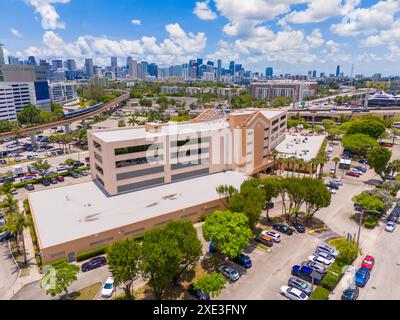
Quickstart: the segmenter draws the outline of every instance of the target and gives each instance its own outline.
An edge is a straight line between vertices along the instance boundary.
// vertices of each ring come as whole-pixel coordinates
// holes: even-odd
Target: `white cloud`
[[[132,21],[131,19],[131,23],[134,25],[136,25],[140,26],[141,24],[141,20],[137,19],[133,19]]]
[[[26,0],[28,4],[32,6],[36,9],[35,12],[39,14],[42,18],[41,25],[42,23],[42,28],[46,30],[63,29],[65,28],[65,23],[60,21],[59,22],[60,17],[55,8],[54,4],[60,3],[62,4],[66,4],[70,2],[70,0]]]
[[[125,39],[119,40],[113,40],[106,37],[80,36],[75,42],[66,42],[60,35],[53,31],[46,31],[43,36],[42,41],[43,45],[41,48],[35,47],[30,47],[21,52],[17,52],[17,56],[22,57],[33,55],[43,58],[74,58],[81,61],[85,58],[91,57],[103,65],[108,62],[108,57],[113,56],[124,58],[131,56],[141,59],[148,57],[153,61],[163,64],[174,63],[177,61],[186,61],[194,55],[202,51],[206,46],[207,39],[204,33],[187,33],[181,28],[179,24],[170,24],[165,27],[170,36],[158,44],[156,37],[147,37],[145,36],[140,39],[129,40]]]
[[[320,29],[314,29],[309,36],[305,37],[308,42],[311,48],[316,48],[322,46],[325,42],[325,41],[322,36]]]
[[[367,47],[373,47],[382,45],[387,44],[394,44],[400,41],[400,20],[396,20],[393,24],[390,25],[390,29],[380,31],[378,34],[369,36],[365,39],[362,41],[362,45],[366,46]]]
[[[212,10],[209,5],[209,0],[202,2],[196,2],[196,6],[193,11],[193,12],[199,19],[204,20],[214,20],[218,18],[217,14],[213,11]]]
[[[14,28],[10,28],[10,31],[15,37],[22,38],[23,35],[16,29]]]
[[[359,8],[351,11],[344,17],[340,23],[331,25],[331,31],[342,36],[356,36],[361,34],[366,35],[370,35],[380,31],[390,29],[392,24],[395,22],[394,17],[400,10],[400,1],[396,0],[383,0],[368,8]]]

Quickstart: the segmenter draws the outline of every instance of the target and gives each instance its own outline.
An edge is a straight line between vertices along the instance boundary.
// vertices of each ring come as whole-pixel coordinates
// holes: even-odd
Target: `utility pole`
[[[357,238],[357,256],[358,256],[360,240],[361,226],[363,222],[364,215],[365,213],[363,209],[360,214],[359,225],[358,233]]]

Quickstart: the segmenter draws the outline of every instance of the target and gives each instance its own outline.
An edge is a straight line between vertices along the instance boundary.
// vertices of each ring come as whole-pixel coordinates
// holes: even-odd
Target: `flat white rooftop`
[[[191,133],[199,133],[201,132],[206,133],[210,131],[228,128],[229,125],[226,119],[219,120],[207,122],[193,123],[189,122],[183,123],[171,123],[167,125],[162,125],[161,132],[155,133],[147,132],[144,127],[130,128],[126,128],[113,130],[109,130],[95,131],[91,133],[99,139],[105,142],[111,142],[126,141],[134,139],[147,138],[152,138],[161,137],[169,135],[175,135]]]
[[[289,158],[293,156],[304,160],[309,161],[316,157],[326,137],[323,135],[305,135],[298,133],[289,133],[286,137],[275,149],[280,153],[280,158]]]
[[[46,248],[128,225],[173,212],[219,199],[216,189],[218,185],[225,184],[232,185],[238,189],[247,178],[240,173],[230,171],[214,174],[182,181],[170,184],[111,197],[106,196],[94,182],[85,183],[35,192],[28,194],[42,247]]]

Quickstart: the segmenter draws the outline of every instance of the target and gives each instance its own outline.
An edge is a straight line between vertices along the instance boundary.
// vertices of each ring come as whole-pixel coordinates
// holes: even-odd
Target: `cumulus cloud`
[[[171,63],[175,61],[184,61],[193,55],[199,53],[206,47],[207,39],[204,33],[187,33],[177,23],[168,25],[166,27],[169,37],[160,42],[154,37],[147,37],[145,36],[140,39],[128,40],[127,39],[117,40],[110,39],[106,37],[80,36],[75,42],[67,42],[58,34],[51,30],[44,33],[42,40],[43,45],[41,48],[37,47],[30,47],[23,51],[17,52],[17,56],[24,57],[24,56],[33,55],[45,58],[73,58],[80,60],[90,57],[101,62],[109,59],[106,57],[115,56],[123,58],[131,56],[141,59],[149,57],[149,60],[156,61],[160,63]]]
[[[134,25],[136,25],[140,26],[141,24],[141,20],[137,19],[133,19],[132,21],[131,19],[131,23]]]
[[[213,20],[217,19],[217,14],[210,8],[209,3],[211,1],[207,0],[209,1],[200,2],[196,2],[196,5],[193,11],[193,12],[199,19],[204,20]]]
[[[344,17],[340,23],[331,25],[331,31],[341,36],[371,35],[382,30],[390,29],[395,20],[394,16],[400,11],[400,1],[396,0],[387,0],[385,1],[381,1],[368,8],[359,8],[351,11],[346,15]]]
[[[16,29],[14,28],[10,28],[10,31],[15,37],[22,38],[23,35]]]
[[[70,2],[70,0],[26,0],[28,4],[32,6],[36,9],[35,12],[39,14],[42,18],[41,25],[42,23],[42,28],[46,30],[63,29],[65,28],[65,23],[60,21],[59,22],[60,17],[53,5],[58,3],[62,4],[66,4]]]

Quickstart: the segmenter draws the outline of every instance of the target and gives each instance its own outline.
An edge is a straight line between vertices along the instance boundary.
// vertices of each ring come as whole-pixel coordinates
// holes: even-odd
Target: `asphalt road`
[[[19,275],[19,269],[15,263],[9,251],[7,242],[3,242],[5,243],[0,243],[0,301],[2,298],[4,293],[6,293],[13,285],[16,281]]]

